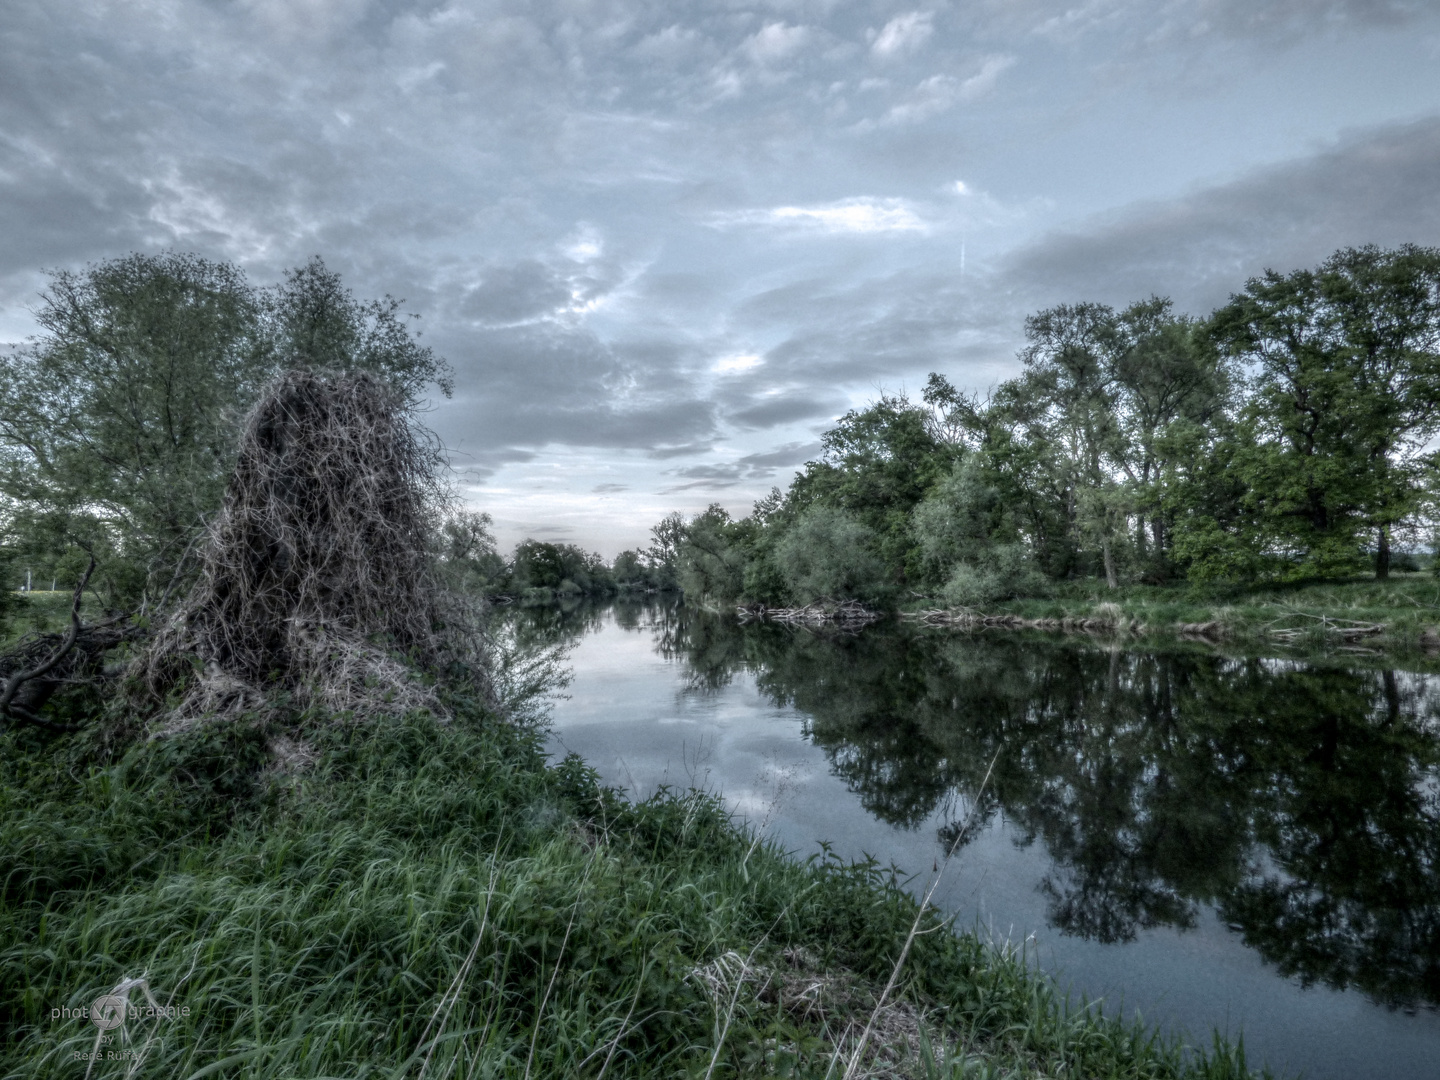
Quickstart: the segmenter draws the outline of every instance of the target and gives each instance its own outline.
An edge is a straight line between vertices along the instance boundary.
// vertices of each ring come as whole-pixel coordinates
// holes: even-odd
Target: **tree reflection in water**
[[[671,608],[648,619],[661,653],[685,662],[691,690],[706,693],[748,669],[769,699],[805,713],[807,732],[872,813],[892,824],[915,828],[950,798],[969,804],[992,758],[997,759],[981,812],[1004,815],[1027,843],[1042,842],[1054,865],[1043,883],[1052,922],[1063,932],[1107,942],[1128,941],[1143,927],[1192,925],[1207,904],[1283,973],[1338,988],[1354,987],[1391,1006],[1440,1001],[1440,681],[1422,674],[1351,667],[1330,659],[1297,661],[1221,656],[1203,648],[1145,651],[1037,636],[941,634],[895,624],[844,635],[736,623],[695,610]],[[952,842],[958,817],[940,830],[940,843]]]

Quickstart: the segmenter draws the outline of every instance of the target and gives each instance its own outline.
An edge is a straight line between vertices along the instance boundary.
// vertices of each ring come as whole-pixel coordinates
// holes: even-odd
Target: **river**
[[[956,850],[934,899],[964,927],[1022,948],[1065,989],[1204,1045],[1213,1029],[1244,1041],[1250,1063],[1314,1079],[1440,1076],[1440,676],[1335,658],[1234,655],[1202,645],[1121,649],[1102,640],[997,631],[973,635],[888,622],[852,634],[756,625],[667,602],[534,608],[514,613],[531,639],[569,642],[573,682],[552,710],[551,750],[581,754],[608,782],[643,797],[662,785],[714,789],[739,814],[802,858],[826,843],[843,856],[897,865],[921,890],[948,850]]]

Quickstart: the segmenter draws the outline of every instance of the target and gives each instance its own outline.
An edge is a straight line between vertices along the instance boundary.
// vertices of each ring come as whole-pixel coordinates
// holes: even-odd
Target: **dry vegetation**
[[[435,449],[409,420],[401,395],[366,374],[329,377],[290,371],[268,389],[247,418],[235,472],[202,556],[201,574],[186,600],[162,627],[141,661],[145,686],[157,701],[172,700],[165,720],[167,731],[212,714],[234,715],[263,708],[279,689],[298,707],[359,716],[424,709],[445,714],[427,676],[479,671],[479,624],[474,612],[439,586],[429,550],[445,495],[437,478]]]

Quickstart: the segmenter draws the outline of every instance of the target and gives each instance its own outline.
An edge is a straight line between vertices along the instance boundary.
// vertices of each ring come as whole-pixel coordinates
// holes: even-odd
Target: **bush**
[[[787,532],[776,547],[775,560],[779,571],[795,599],[806,604],[822,598],[859,600],[872,603],[882,601],[890,590],[884,579],[884,565],[874,550],[875,538],[874,532],[841,510],[819,506],[807,510]]]
[[[960,463],[914,511],[913,528],[930,579],[944,582],[940,593],[947,603],[957,606],[972,606],[1002,599],[1042,593],[1047,581],[1035,564],[995,486],[991,482],[978,455],[972,455]]]

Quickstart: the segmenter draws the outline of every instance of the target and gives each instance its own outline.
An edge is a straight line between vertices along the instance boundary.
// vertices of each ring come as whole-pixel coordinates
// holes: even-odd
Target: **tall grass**
[[[4,1077],[407,1077],[425,1080],[484,1077],[838,1076],[846,1026],[858,1031],[909,937],[911,944],[894,989],[925,1019],[920,1039],[868,1067],[871,1073],[941,1077],[1237,1077],[1247,1074],[1235,1049],[1219,1043],[1204,1055],[1066,1001],[1019,956],[952,932],[933,912],[923,916],[892,872],[826,857],[799,862],[741,830],[712,796],[666,792],[634,805],[603,788],[578,758],[547,767],[539,735],[461,708],[448,726],[420,715],[362,727],[311,722],[304,733],[320,760],[299,777],[274,770],[264,748],[274,732],[255,722],[223,723],[136,747],[107,764],[90,736],[47,739],[23,730],[0,734],[0,1069]],[[821,972],[845,972],[859,1005],[800,1010],[769,977],[801,953]],[[134,1016],[110,1033],[61,1014],[138,979],[175,1017]],[[732,953],[748,968],[718,996],[698,973]],[[142,1012],[147,996],[133,985],[124,991]]]
[[[1361,643],[1368,646],[1382,646],[1388,651],[1415,651],[1425,644],[1433,647],[1440,624],[1440,581],[1429,573],[1394,574],[1389,580],[1361,579],[1260,584],[1217,584],[1129,585],[1110,591],[1099,581],[1056,582],[1047,595],[985,604],[984,613],[1053,620],[1096,618],[1138,632],[1174,632],[1186,626],[1208,625],[1215,636],[1258,644],[1275,645],[1275,630],[1305,629],[1322,616],[1384,625],[1384,632]],[[910,607],[921,610],[935,602],[917,599]],[[1314,644],[1324,644],[1324,635],[1317,635]]]

